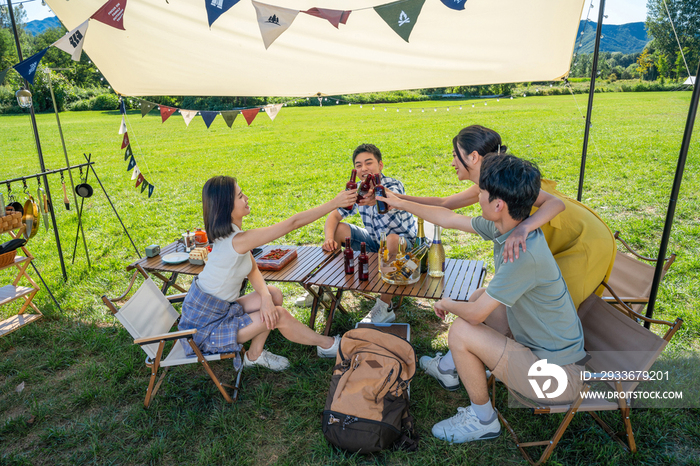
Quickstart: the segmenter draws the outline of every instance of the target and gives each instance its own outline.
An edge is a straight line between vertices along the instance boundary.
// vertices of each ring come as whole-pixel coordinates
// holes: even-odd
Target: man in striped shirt
[[[360,250],[360,243],[364,242],[368,252],[378,252],[382,233],[387,234],[387,246],[390,256],[397,254],[400,237],[405,239],[409,248],[414,242],[417,234],[417,225],[414,216],[407,212],[393,209],[385,214],[378,214],[373,189],[349,210],[340,208],[330,213],[326,220],[324,228],[325,240],[323,246],[324,250],[331,251],[343,246],[346,238],[350,237],[353,250]],[[405,194],[405,188],[401,182],[382,173],[384,166],[380,150],[374,144],[362,144],[353,151],[353,164],[361,180],[379,173],[381,182],[386,189],[396,193]],[[388,310],[392,295],[382,294],[370,312],[362,321],[377,323],[395,321],[395,312]],[[340,221],[349,216],[359,212],[365,228]]]

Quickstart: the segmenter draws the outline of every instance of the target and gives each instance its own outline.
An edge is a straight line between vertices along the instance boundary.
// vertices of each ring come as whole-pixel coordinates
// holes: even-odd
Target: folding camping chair
[[[220,383],[207,361],[235,358],[236,353],[209,354],[203,355],[192,339],[197,329],[172,332],[170,330],[180,317],[179,313],[173,308],[171,303],[183,300],[184,294],[178,295],[164,296],[157,286],[139,264],[126,292],[118,298],[110,299],[103,295],[102,300],[134,339],[134,343],[140,346],[147,355],[146,364],[152,371],[144,403],[146,409],[160,387],[167,372],[171,366],[200,363],[204,368],[227,402],[231,403],[237,400],[241,377],[242,368],[238,372],[234,386]],[[144,276],[145,281],[129,300],[118,310],[113,303],[125,298],[132,288],[139,273]],[[188,357],[181,342],[184,338],[196,354]],[[169,341],[174,341],[172,348],[163,360],[164,344]],[[161,367],[165,368],[156,384],[156,375]],[[232,398],[224,387],[233,388]],[[240,356],[243,357],[245,351],[243,349]]]
[[[587,412],[608,434],[628,451],[637,452],[630,417],[630,399],[620,398],[615,402],[599,399],[583,399],[585,393],[589,391],[593,382],[603,381],[602,372],[617,371],[637,371],[641,374],[650,369],[664,348],[684,322],[679,317],[673,322],[650,319],[637,313],[620,300],[617,305],[625,307],[632,319],[594,294],[581,303],[578,313],[583,327],[585,348],[591,357],[586,364],[592,375],[589,382],[585,382],[580,397],[570,404],[548,405],[540,404],[524,398],[513,391],[509,392],[519,401],[530,408],[534,414],[544,414],[565,413],[565,416],[551,439],[543,441],[521,442],[502,414],[497,410],[498,416],[504,427],[508,430],[525,459],[532,465],[539,465],[548,459],[574,416],[578,412]],[[616,432],[595,413],[602,411],[615,411],[620,410],[624,431]],[[644,378],[640,374],[639,378],[623,381],[605,381],[616,393],[632,392]],[[663,339],[633,319],[653,323],[669,326]],[[536,463],[524,448],[544,446],[545,450]],[[495,408],[495,378],[492,374],[489,379],[492,392],[492,403]],[[627,444],[621,439],[627,438]]]
[[[637,313],[641,313],[649,300],[657,259],[642,256],[632,249],[620,236],[620,232],[616,231],[614,235],[617,240],[621,242],[632,255],[617,251],[612,273],[607,283],[623,301]],[[664,260],[662,279],[674,261],[677,255],[673,254]],[[606,302],[615,303],[616,299],[606,288],[602,296]],[[641,261],[651,262],[653,265]]]

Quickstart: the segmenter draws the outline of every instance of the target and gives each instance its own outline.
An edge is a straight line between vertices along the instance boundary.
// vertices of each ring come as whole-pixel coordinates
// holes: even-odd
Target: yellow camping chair
[[[649,370],[683,322],[679,317],[673,322],[650,319],[637,313],[619,300],[618,305],[622,305],[634,320],[593,294],[580,305],[578,313],[583,327],[585,349],[591,357],[586,364],[592,375],[582,388],[582,395],[571,404],[547,405],[538,403],[523,397],[512,391],[509,393],[520,402],[531,409],[534,414],[544,414],[565,413],[564,418],[550,440],[522,443],[501,412],[497,410],[499,419],[511,435],[525,459],[532,465],[539,465],[548,459],[576,413],[585,412],[591,415],[611,437],[631,452],[637,452],[630,417],[630,399],[620,398],[615,402],[599,399],[583,399],[584,393],[589,391],[593,382],[603,381],[602,372],[617,371],[640,371],[640,374]],[[601,411],[620,411],[624,431],[616,432],[596,414]],[[606,381],[612,390],[618,393],[634,391],[638,384],[644,379],[640,375],[639,379],[610,382]],[[643,326],[634,319],[670,327],[662,338]],[[534,461],[525,449],[539,446],[545,448],[538,461]],[[495,378],[492,374],[488,380],[492,390],[491,399],[495,408]]]
[[[616,231],[613,236],[633,255],[617,251],[612,273],[607,283],[621,299],[625,303],[637,313],[641,314],[649,300],[657,259],[642,256],[632,249],[620,236],[620,232]],[[674,261],[677,255],[673,254],[664,260],[662,279]],[[607,288],[602,295],[604,301],[615,304],[616,300]]]
[[[198,331],[195,329],[171,332],[172,327],[176,324],[180,316],[170,303],[182,300],[184,294],[165,297],[139,264],[137,268],[126,292],[118,298],[110,299],[103,295],[101,299],[134,339],[134,343],[140,346],[147,355],[146,364],[152,371],[144,403],[146,409],[160,387],[167,372],[171,366],[200,363],[204,368],[227,402],[231,403],[236,401],[240,385],[242,368],[238,371],[234,386],[220,383],[207,361],[235,358],[236,353],[209,354],[203,355],[191,337]],[[123,300],[131,290],[139,273],[145,278],[144,283],[119,310],[113,303]],[[195,354],[191,356],[186,355],[181,340],[185,340],[193,350]],[[167,341],[175,341],[166,358],[162,358]],[[156,377],[161,366],[165,368],[156,384]],[[233,397],[229,396],[225,387],[233,388]],[[239,355],[243,357],[245,350]]]

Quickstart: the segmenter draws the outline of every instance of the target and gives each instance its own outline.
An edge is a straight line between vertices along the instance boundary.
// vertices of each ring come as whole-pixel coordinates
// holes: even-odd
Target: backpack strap
[[[404,450],[408,452],[412,452],[417,450],[420,437],[415,428],[415,418],[406,412],[402,420],[402,429],[401,437],[396,442],[396,448]]]

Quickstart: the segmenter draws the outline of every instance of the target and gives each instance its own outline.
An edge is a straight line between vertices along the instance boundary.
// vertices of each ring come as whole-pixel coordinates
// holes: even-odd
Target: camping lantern
[[[21,108],[30,108],[32,105],[32,95],[27,89],[23,88],[16,92],[16,96],[18,104]]]

